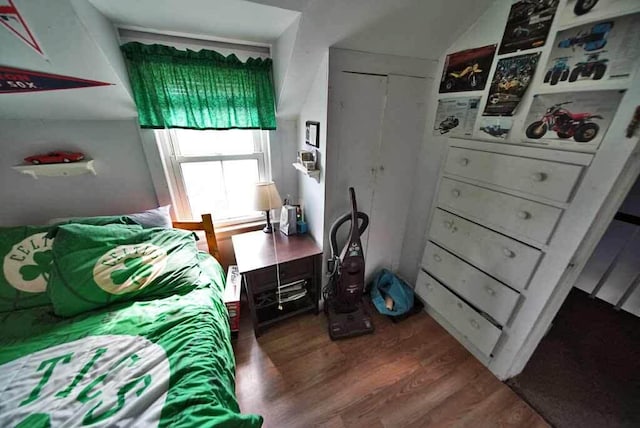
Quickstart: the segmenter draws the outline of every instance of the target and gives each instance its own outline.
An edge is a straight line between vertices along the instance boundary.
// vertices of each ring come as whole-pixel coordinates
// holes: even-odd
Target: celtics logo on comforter
[[[16,289],[28,293],[42,293],[46,291],[46,287],[52,262],[51,239],[46,239],[47,232],[41,232],[29,236],[12,247],[8,254],[4,257],[3,268],[5,278],[8,283]]]
[[[45,293],[52,265],[52,248],[53,240],[46,237],[49,227],[37,227],[23,226],[11,228],[0,228],[0,312],[45,305],[50,303],[49,299]]]
[[[167,261],[167,254],[162,248],[149,243],[128,245],[119,246],[109,251],[98,259],[93,268],[93,279],[100,288],[108,293],[117,295],[139,290],[152,282],[165,268]]]
[[[87,337],[32,353],[0,366],[0,373],[12,374],[0,377],[0,390],[4,391],[0,411],[4,419],[14,422],[16,427],[31,427],[68,426],[70,422],[79,425],[98,425],[103,426],[126,425],[135,421],[140,426],[150,427],[158,425],[169,385],[169,362],[163,348],[142,337],[126,335],[106,335]]]

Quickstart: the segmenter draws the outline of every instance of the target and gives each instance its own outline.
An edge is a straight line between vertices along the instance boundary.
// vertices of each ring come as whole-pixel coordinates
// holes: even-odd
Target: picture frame
[[[305,140],[306,144],[314,147],[319,148],[320,141],[319,137],[320,127],[320,123],[316,121],[306,121],[306,125]]]

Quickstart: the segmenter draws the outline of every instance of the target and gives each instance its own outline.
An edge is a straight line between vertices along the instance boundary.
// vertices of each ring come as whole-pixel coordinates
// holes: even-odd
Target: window
[[[165,169],[175,208],[179,217],[186,219],[199,219],[201,213],[212,213],[216,225],[225,225],[258,219],[262,214],[252,209],[252,198],[256,182],[269,180],[270,174],[268,155],[268,135],[266,131],[254,130],[194,130],[173,129],[156,131],[157,138],[163,157]]]

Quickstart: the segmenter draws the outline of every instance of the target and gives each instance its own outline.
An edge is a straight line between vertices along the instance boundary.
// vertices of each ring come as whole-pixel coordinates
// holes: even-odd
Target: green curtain
[[[161,45],[145,45],[136,41],[120,46],[126,61],[141,126],[147,128],[228,129],[232,128],[276,130],[275,106],[271,59],[249,58],[244,64],[233,54],[226,57],[216,52],[207,50],[194,51],[188,50],[184,51]]]

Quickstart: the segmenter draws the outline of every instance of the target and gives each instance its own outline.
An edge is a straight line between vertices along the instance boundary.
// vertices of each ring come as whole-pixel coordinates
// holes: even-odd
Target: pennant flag
[[[101,82],[72,77],[32,71],[0,66],[0,93],[36,92],[65,89],[69,89],[113,85],[110,83]]]
[[[0,0],[0,24],[4,25],[5,27],[20,39],[43,56],[45,55],[34,36],[31,32],[12,0]]]

